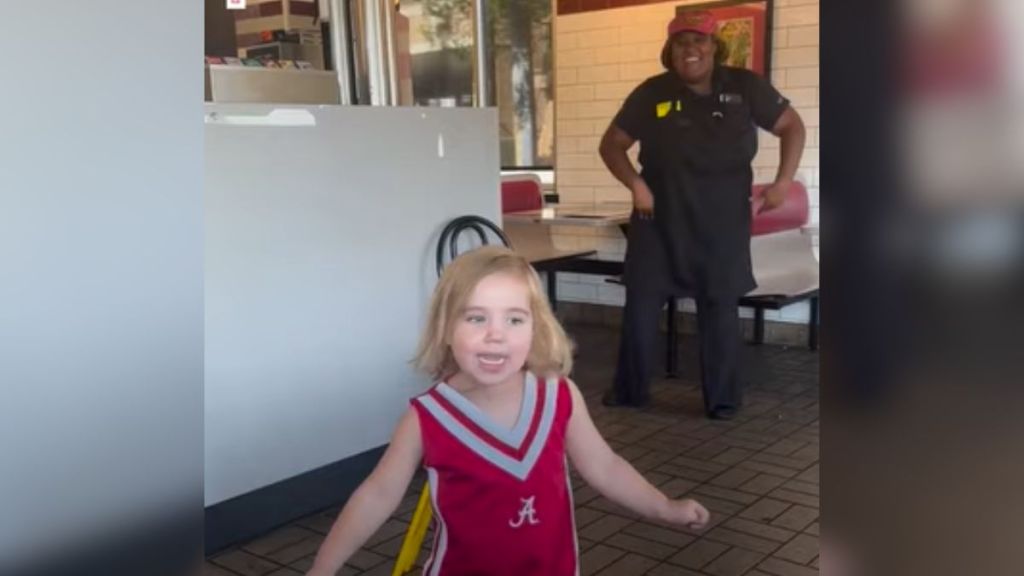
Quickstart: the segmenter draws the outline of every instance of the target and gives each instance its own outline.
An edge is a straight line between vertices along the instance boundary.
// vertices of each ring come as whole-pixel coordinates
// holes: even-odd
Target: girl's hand
[[[705,507],[695,500],[691,499],[681,499],[677,500],[668,500],[665,509],[662,514],[663,520],[675,524],[683,525],[690,529],[697,530],[703,529],[707,524],[710,518],[710,514]]]

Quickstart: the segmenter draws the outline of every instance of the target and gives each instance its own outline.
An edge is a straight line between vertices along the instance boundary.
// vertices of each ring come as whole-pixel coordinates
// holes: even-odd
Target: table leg
[[[552,310],[557,310],[557,283],[556,272],[552,270],[549,270],[545,272],[547,283],[547,289],[549,301]]]
[[[677,319],[677,299],[673,296],[668,299],[666,306],[666,327],[667,331],[666,338],[666,376],[670,378],[678,377],[678,336],[676,323]]]
[[[810,317],[808,327],[808,345],[810,350],[815,351],[818,349],[819,306],[819,297],[815,296],[810,299]]]
[[[762,308],[758,307],[754,309],[755,313],[754,324],[754,344],[759,345],[763,343],[764,339],[764,309]]]

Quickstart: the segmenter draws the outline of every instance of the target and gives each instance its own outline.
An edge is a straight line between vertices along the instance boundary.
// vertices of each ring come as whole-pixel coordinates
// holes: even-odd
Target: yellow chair
[[[425,483],[422,490],[417,506],[394,567],[392,576],[402,576],[412,570],[420,551],[432,518],[432,511],[429,493],[429,484]]]

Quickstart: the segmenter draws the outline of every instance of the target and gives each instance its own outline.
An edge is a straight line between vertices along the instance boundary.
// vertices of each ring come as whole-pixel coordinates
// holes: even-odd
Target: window
[[[485,0],[488,18],[486,36],[492,61],[490,67],[493,104],[498,107],[501,162],[505,168],[549,167],[553,165],[554,134],[551,22],[552,13],[550,0]],[[401,13],[409,19],[409,47],[412,63],[412,89],[414,104],[426,106],[471,106],[473,102],[473,0],[402,0]]]

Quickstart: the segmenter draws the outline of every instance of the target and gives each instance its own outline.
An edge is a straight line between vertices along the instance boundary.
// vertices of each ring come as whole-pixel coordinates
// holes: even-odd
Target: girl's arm
[[[693,499],[671,500],[649,482],[626,461],[614,452],[607,444],[594,425],[581,394],[575,384],[569,381],[573,402],[573,411],[568,427],[566,442],[568,456],[579,473],[588,484],[608,499],[649,519],[685,525],[693,529],[700,529],[708,522],[709,515],[706,509]]]
[[[415,409],[410,407],[398,424],[390,444],[375,469],[351,496],[324,541],[309,572],[308,576],[334,576],[352,554],[356,552],[397,509],[422,458],[422,447],[418,419]]]

